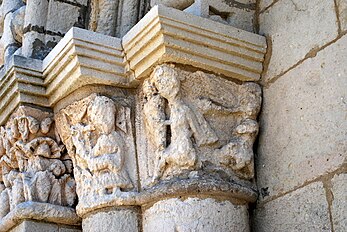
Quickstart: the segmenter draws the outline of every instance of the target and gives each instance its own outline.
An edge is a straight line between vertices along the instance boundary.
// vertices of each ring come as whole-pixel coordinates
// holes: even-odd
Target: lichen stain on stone
[[[34,42],[33,43],[33,48],[31,57],[37,59],[43,60],[48,54],[57,44],[57,42],[52,41],[48,41],[46,44],[40,40],[36,38]]]

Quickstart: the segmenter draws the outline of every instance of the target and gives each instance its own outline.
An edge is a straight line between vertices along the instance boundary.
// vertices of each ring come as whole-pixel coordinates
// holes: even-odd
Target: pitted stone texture
[[[113,231],[126,232],[139,232],[139,223],[138,212],[133,209],[120,209],[116,210],[104,212],[99,212],[90,216],[83,220],[82,225],[83,231],[88,232],[109,232]]]
[[[336,38],[338,30],[334,1],[330,0],[305,1],[295,0],[287,1],[283,0],[278,2],[266,11],[260,15],[259,21],[260,27],[260,33],[269,36],[272,42],[272,54],[268,69],[263,77],[267,81],[287,70],[301,60],[312,50],[321,47]]]
[[[269,7],[274,1],[275,0],[259,0],[259,5],[260,11],[262,11]]]
[[[81,21],[83,17],[80,14],[81,8],[77,6],[58,1],[50,1],[48,12],[46,27],[46,30],[58,33],[64,34],[69,30],[75,25],[78,25],[79,17]]]
[[[333,196],[332,211],[332,215],[334,226],[334,231],[337,232],[342,232],[347,231],[347,222],[346,218],[347,212],[347,174],[341,174],[339,175],[334,177],[332,181],[332,186],[333,184],[332,190]]]
[[[344,32],[345,31],[347,30],[347,0],[338,0],[336,1],[337,3],[338,11],[339,15],[339,19],[341,24],[341,28]]]
[[[76,228],[64,226],[63,225],[53,224],[41,222],[31,221],[24,221],[16,227],[11,230],[10,232],[80,232],[81,230]]]
[[[144,212],[143,231],[146,232],[162,231],[169,232],[186,232],[191,231],[208,232],[212,231],[219,232],[227,232],[232,231],[245,232],[249,231],[247,206],[243,205],[234,205],[227,201],[219,202],[213,199],[206,199],[190,198],[183,200],[176,198],[175,199],[165,200],[158,202]]]
[[[317,182],[302,188],[272,201],[257,209],[256,210],[254,229],[258,232],[276,232],[281,231],[310,232],[315,231],[326,232],[330,231],[330,226],[328,208],[328,204],[326,200],[325,191],[321,182]]]
[[[263,197],[267,195],[273,196],[291,189],[328,172],[334,171],[340,167],[346,158],[347,144],[346,136],[347,126],[346,116],[347,94],[347,59],[347,35],[340,40],[319,52],[315,58],[309,59],[279,79],[268,88],[264,90],[264,98],[263,111],[260,124],[261,130],[257,161],[258,185],[263,191]]]

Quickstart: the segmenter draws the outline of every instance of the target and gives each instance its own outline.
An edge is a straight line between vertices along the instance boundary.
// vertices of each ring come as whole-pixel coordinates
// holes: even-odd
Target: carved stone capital
[[[6,125],[0,128],[0,231],[6,231],[13,226],[19,221],[27,219],[36,219],[45,218],[50,222],[67,224],[71,223],[74,225],[79,223],[73,207],[76,203],[77,198],[75,188],[75,181],[72,173],[73,169],[71,158],[67,154],[64,145],[60,143],[55,133],[53,116],[51,112],[27,106],[20,106],[11,116]],[[77,220],[74,223],[71,219]]]

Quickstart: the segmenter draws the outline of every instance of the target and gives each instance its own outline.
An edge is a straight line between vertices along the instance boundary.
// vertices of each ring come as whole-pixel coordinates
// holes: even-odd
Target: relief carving
[[[252,179],[254,174],[253,167],[253,145],[258,132],[258,124],[256,120],[261,104],[261,91],[259,85],[252,83],[247,83],[240,85],[230,83],[223,85],[224,80],[219,83],[217,77],[211,83],[215,85],[221,85],[221,90],[225,89],[225,93],[221,92],[212,98],[206,92],[210,91],[208,86],[198,87],[201,82],[209,83],[208,76],[200,71],[193,74],[202,81],[195,85],[188,72],[184,72],[172,66],[162,65],[156,68],[150,78],[144,81],[142,90],[143,96],[143,118],[144,132],[148,141],[147,155],[148,160],[152,160],[153,165],[147,164],[147,168],[152,168],[146,181],[145,185],[152,185],[161,180],[169,180],[176,177],[183,177],[187,178],[201,171],[208,172],[221,170],[231,176],[235,175],[244,179]],[[228,90],[235,92],[233,98],[226,95]],[[192,87],[187,83],[191,81]],[[219,117],[225,121],[220,122]],[[227,97],[231,99],[228,103]],[[202,89],[193,89],[197,87]]]
[[[75,181],[72,174],[73,170],[71,159],[66,155],[64,146],[57,143],[53,135],[53,122],[52,118],[45,118],[41,122],[35,118],[30,116],[17,116],[12,119],[7,127],[1,127],[0,136],[0,172],[1,176],[0,183],[0,219],[5,216],[19,204],[28,201],[38,202],[71,207],[75,204],[76,199],[75,186]]]
[[[112,195],[116,196],[120,196],[124,193],[134,188],[133,182],[129,176],[128,171],[125,165],[125,161],[128,157],[133,145],[131,144],[132,138],[131,131],[130,110],[127,106],[117,105],[109,97],[93,95],[85,99],[75,103],[62,110],[57,117],[59,132],[63,141],[67,146],[70,155],[73,159],[75,168],[74,171],[77,183],[77,193],[81,202]]]

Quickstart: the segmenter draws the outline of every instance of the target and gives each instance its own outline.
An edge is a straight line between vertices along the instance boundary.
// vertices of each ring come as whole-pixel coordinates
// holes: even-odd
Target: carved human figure
[[[5,188],[0,194],[1,202],[0,204],[2,209],[0,213],[0,217],[5,216],[19,204],[28,201],[42,202],[64,206],[73,206],[76,200],[75,181],[72,176],[71,159],[66,156],[62,157],[63,151],[63,147],[58,145],[56,141],[50,137],[42,137],[42,135],[51,135],[51,126],[54,121],[50,118],[46,118],[39,122],[36,118],[29,116],[19,116],[10,120],[8,128],[2,127],[0,130],[0,172],[1,176],[0,180]]]
[[[125,143],[121,135],[116,131],[115,120],[116,110],[114,102],[109,98],[102,96],[97,96],[88,108],[88,119],[91,125],[84,125],[81,123],[72,126],[72,140],[75,150],[76,161],[80,172],[76,174],[76,180],[82,182],[85,180],[89,180],[93,190],[100,195],[111,194],[121,194],[122,189],[129,189],[133,187],[132,183],[124,166],[125,150]],[[83,183],[79,191],[81,195],[86,195],[90,194],[88,189],[83,191]],[[92,135],[96,136],[95,146],[93,140]]]
[[[199,161],[195,147],[211,144],[217,141],[218,139],[215,133],[204,118],[198,112],[194,112],[183,100],[180,93],[180,82],[177,71],[174,68],[167,65],[161,65],[154,71],[153,82],[160,95],[167,100],[170,113],[169,114],[169,119],[164,123],[170,127],[171,135],[171,143],[161,152],[161,156],[158,160],[158,162],[154,176],[154,181],[162,177],[165,171],[168,167],[172,168],[174,173],[183,170],[193,170],[197,169],[199,165]],[[194,138],[195,143],[194,144],[192,138]]]
[[[167,140],[166,136],[167,134],[167,126],[165,123],[166,119],[165,108],[165,101],[163,97],[159,94],[153,83],[149,80],[145,80],[143,85],[144,103],[143,110],[145,127],[147,132],[148,139],[156,149],[155,153],[158,155],[160,153],[166,148]],[[156,157],[157,161],[160,157]]]
[[[8,60],[10,56],[14,54],[19,47],[21,47],[22,40],[23,34],[23,30],[25,10],[25,1],[21,0],[3,0],[0,9],[0,28],[1,32],[0,47],[0,64],[4,64]]]

